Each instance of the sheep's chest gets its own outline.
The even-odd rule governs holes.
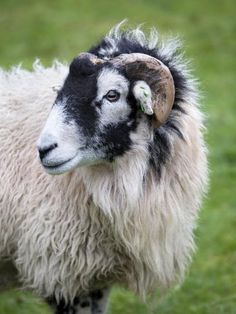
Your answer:
[[[113,282],[121,281],[124,282],[124,275],[127,271],[127,259],[123,251],[114,235],[113,229],[108,219],[103,212],[87,201],[83,206],[81,201],[79,208],[69,203],[67,197],[64,195],[64,202],[67,198],[66,207],[62,201],[62,208],[54,207],[54,203],[48,204],[41,202],[36,210],[30,212],[30,216],[22,224],[22,230],[21,239],[18,243],[18,257],[17,264],[25,283],[28,283],[41,294],[45,296],[49,296],[57,291],[71,295],[92,289],[96,287],[108,285]]]

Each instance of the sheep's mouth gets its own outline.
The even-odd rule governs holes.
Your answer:
[[[73,170],[78,167],[94,165],[102,162],[103,158],[99,158],[91,151],[87,151],[84,147],[80,147],[80,148],[74,156],[65,160],[46,160],[42,160],[41,163],[44,169],[48,174],[55,175],[63,174],[64,173]]]
[[[50,174],[55,175],[64,173],[69,171],[75,168],[80,165],[81,161],[82,160],[83,160],[82,152],[84,151],[85,147],[86,146],[82,146],[77,150],[76,154],[69,158],[65,160],[60,159],[56,160],[48,159],[50,160],[41,160],[41,163],[45,171]]]
[[[52,164],[46,163],[42,163],[43,166],[46,172],[50,174],[60,174],[70,170],[72,167],[71,163],[75,157],[62,162],[56,163],[50,163]]]
[[[73,159],[74,158],[71,158],[63,162],[48,164],[42,163],[45,169],[46,168],[51,169],[55,169],[60,167],[64,165]]]
[[[46,162],[42,162],[42,164],[46,172],[50,174],[55,175],[64,173],[73,169],[78,165],[80,158],[80,154],[77,153],[76,155],[71,158],[67,159],[68,160],[61,161],[55,162],[57,161]]]

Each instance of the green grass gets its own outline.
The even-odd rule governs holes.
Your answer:
[[[54,1],[0,0],[0,65],[8,69],[10,65],[21,63],[29,68],[36,56],[40,58],[46,66],[55,58],[64,61],[69,61],[78,53],[86,49],[95,42],[115,24],[123,19],[128,18],[131,26],[145,22],[144,28],[155,26],[164,34],[179,34],[185,41],[186,56],[192,58],[196,74],[200,80],[203,93],[203,107],[208,117],[208,130],[207,139],[209,146],[209,154],[211,174],[211,187],[199,220],[199,226],[196,234],[198,249],[184,284],[171,290],[166,296],[158,297],[154,295],[144,304],[130,293],[119,288],[113,289],[109,313],[136,314],[180,314],[184,313],[197,314],[231,314],[236,313],[236,150],[236,90],[235,86],[236,76],[236,20],[235,16],[236,4],[234,0],[197,1],[143,0],[96,1],[88,0],[60,0]],[[21,292],[11,291],[0,294],[0,314],[9,314],[50,313],[45,304],[28,294]]]

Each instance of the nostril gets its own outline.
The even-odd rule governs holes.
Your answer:
[[[40,147],[38,148],[39,154],[40,159],[42,160],[47,154],[58,146],[58,144],[56,143],[54,143],[48,146],[42,147]]]

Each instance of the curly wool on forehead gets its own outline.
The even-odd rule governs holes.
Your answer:
[[[130,84],[128,80],[116,69],[114,68],[106,67],[101,70],[101,71],[97,78],[97,97],[99,101],[109,90],[115,90],[119,92],[120,93],[128,94],[129,86]]]

